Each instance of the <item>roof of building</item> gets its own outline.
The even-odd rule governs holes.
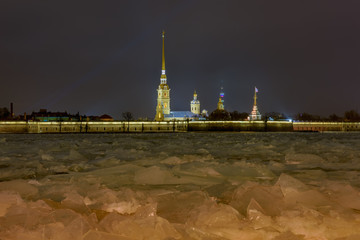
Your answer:
[[[103,115],[98,118],[101,120],[112,120],[114,119],[110,116],[106,114]]]
[[[164,117],[167,118],[189,118],[196,117],[197,115],[189,111],[170,111],[170,114],[165,114]]]

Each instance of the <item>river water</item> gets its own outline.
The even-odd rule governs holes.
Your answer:
[[[191,132],[172,134],[38,134],[0,135],[0,239],[76,239],[92,240],[109,239],[113,240],[132,239],[284,239],[360,239],[360,133],[200,133]]]

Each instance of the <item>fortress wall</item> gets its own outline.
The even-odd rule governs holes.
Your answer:
[[[264,123],[262,122],[237,121],[236,121],[190,121],[189,124],[188,131],[264,131]]]
[[[0,133],[26,133],[27,131],[27,122],[25,121],[0,121]]]
[[[295,122],[273,121],[263,122],[265,121],[194,121],[144,122],[127,122],[123,121],[103,122],[50,122],[0,121],[0,133],[133,133],[174,132],[201,131],[256,131],[279,132],[293,131],[308,132],[341,131],[360,131],[360,122]]]
[[[360,122],[344,122],[343,125],[343,131],[360,131]]]
[[[292,122],[276,121],[267,122],[261,121],[189,121],[189,131],[293,131]]]
[[[188,122],[126,122],[122,121],[106,122],[35,122],[31,121],[27,122],[23,121],[0,121],[0,133],[118,133],[127,132],[131,133],[152,132],[187,132]]]
[[[293,127],[293,122],[283,121],[268,121],[266,124],[266,131],[273,132],[280,132],[278,131],[285,132],[290,132],[294,130]]]
[[[328,131],[360,131],[360,123],[358,122],[294,122],[293,125],[294,131],[315,131],[319,132]]]

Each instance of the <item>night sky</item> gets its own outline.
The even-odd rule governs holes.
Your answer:
[[[289,115],[304,112],[325,116],[335,113],[339,115],[350,109],[360,110],[360,1],[332,1],[328,0],[288,1],[251,0],[221,1],[186,1],[140,1],[136,0],[72,1],[0,0],[0,107],[8,107],[13,101],[15,114],[30,113],[44,107],[51,111],[65,111],[89,115],[108,114],[116,118],[121,118],[121,112],[130,111],[137,117],[154,117],[156,104],[156,89],[160,83],[161,65],[161,30],[166,30],[165,51],[167,77],[171,92],[171,110],[190,110],[190,101],[196,88],[202,108],[210,112],[216,109],[221,84],[225,92],[225,108],[230,111],[250,112],[252,107],[254,87],[259,89],[258,107],[261,113],[274,111],[285,113]]]

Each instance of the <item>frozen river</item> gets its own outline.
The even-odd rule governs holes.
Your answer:
[[[360,239],[360,134],[349,133],[183,133],[179,134],[148,134],[20,135],[0,134],[0,239],[65,239],[78,240],[183,239],[258,239],[291,240]]]

